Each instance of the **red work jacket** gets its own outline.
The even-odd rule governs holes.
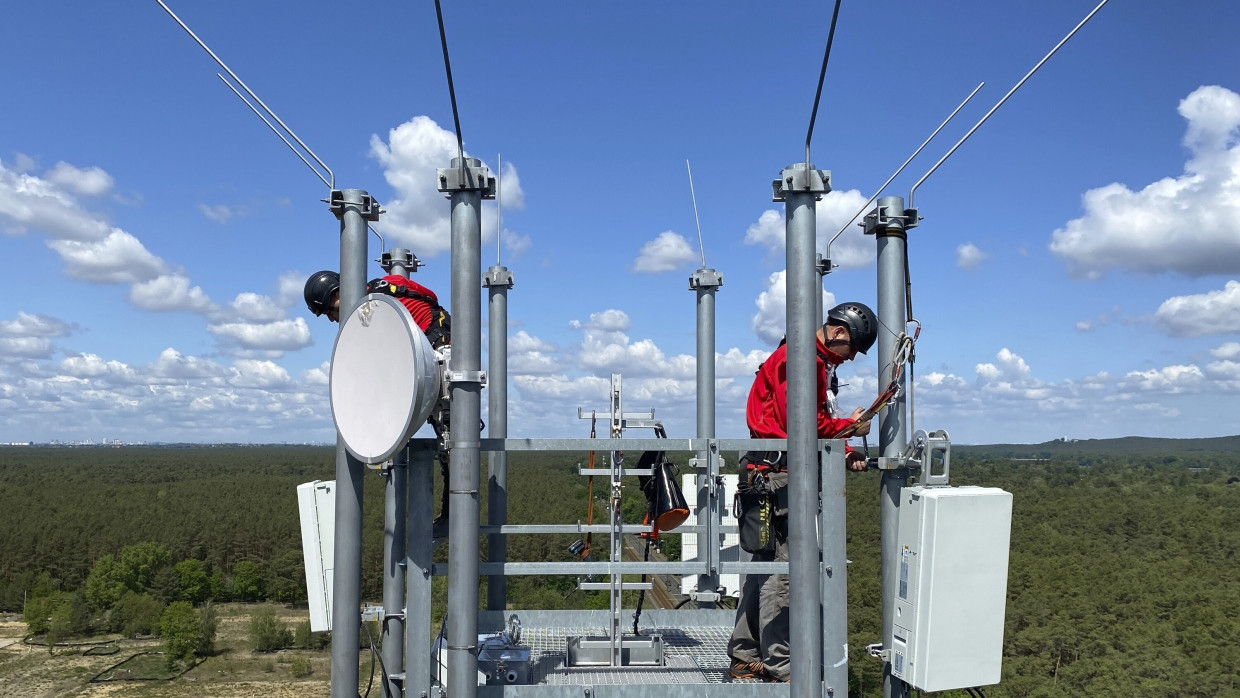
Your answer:
[[[783,342],[760,367],[754,380],[746,405],[746,417],[752,438],[787,438],[787,345]],[[828,384],[826,364],[823,359],[828,349],[816,339],[817,403],[817,431],[819,438],[829,438],[853,423],[852,419],[835,417],[830,411],[827,398]]]

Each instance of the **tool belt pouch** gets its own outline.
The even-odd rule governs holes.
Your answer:
[[[756,474],[747,485],[738,488],[734,510],[738,512],[739,524],[739,541],[742,549],[752,554],[773,553],[776,549],[775,506],[775,497],[768,487],[766,477],[761,474]]]

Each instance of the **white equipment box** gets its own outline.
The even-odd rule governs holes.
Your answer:
[[[1000,681],[1013,495],[1000,489],[979,487],[914,487],[902,490],[897,536],[900,553],[898,586],[894,608],[891,660],[892,674],[921,691],[939,691],[994,684]]]
[[[738,485],[739,476],[735,474],[723,474],[722,479],[721,499],[723,525],[735,525],[733,505]],[[687,494],[686,498],[689,509],[688,523],[696,523],[697,502],[696,497],[697,489],[696,474],[684,474],[682,478],[681,489]],[[726,533],[723,537],[723,544],[721,550],[721,561],[736,561],[740,560],[739,533]],[[698,562],[697,543],[697,533],[680,534],[681,544],[681,561],[686,562]],[[724,588],[724,595],[740,599],[741,574],[721,574],[719,578],[719,585]],[[697,575],[684,575],[681,579],[681,594],[689,595],[696,591],[698,583]]]
[[[334,557],[334,498],[335,481],[315,481],[298,485],[297,491],[311,626],[311,630],[316,632],[331,630],[331,621]]]

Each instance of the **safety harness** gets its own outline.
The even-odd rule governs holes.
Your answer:
[[[427,294],[377,278],[367,284],[367,293],[380,293],[398,298],[408,298],[425,303],[431,310],[431,321],[426,329],[425,333],[433,348],[438,349],[451,343],[451,316],[438,302],[437,298]]]

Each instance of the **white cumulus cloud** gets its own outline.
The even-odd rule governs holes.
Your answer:
[[[817,251],[825,255],[829,253],[834,266],[849,268],[862,268],[872,263],[875,255],[873,241],[865,236],[860,227],[852,224],[860,218],[849,220],[849,216],[859,211],[866,198],[856,190],[830,192],[815,204],[815,222]],[[787,232],[783,213],[771,208],[762,213],[757,221],[747,228],[744,243],[764,246],[771,257],[785,255]],[[841,233],[828,250],[827,245],[837,233]]]
[[[245,349],[278,352],[293,351],[307,346],[312,342],[308,326],[302,317],[264,323],[230,322],[209,324],[207,328],[214,335],[230,340]]]
[[[110,174],[98,167],[93,167],[82,169],[62,161],[58,163],[45,174],[48,180],[77,194],[87,196],[100,196],[110,191],[113,186],[113,179]]]
[[[958,246],[956,249],[956,260],[957,266],[963,269],[970,270],[976,268],[980,263],[990,256],[972,243],[967,243]]]
[[[1112,267],[1151,274],[1171,270],[1192,276],[1240,272],[1240,148],[1240,95],[1219,86],[1201,86],[1179,104],[1179,113],[1189,122],[1184,143],[1192,152],[1181,176],[1167,177],[1136,191],[1116,182],[1084,193],[1085,214],[1053,233],[1050,250],[1066,262],[1073,273],[1094,279]]]
[[[699,259],[697,254],[684,237],[679,234],[669,230],[660,234],[653,240],[646,242],[642,247],[633,265],[633,271],[641,273],[660,273],[673,271],[685,264]]]
[[[758,310],[751,318],[751,327],[757,337],[767,344],[774,347],[786,333],[786,269],[770,275],[766,281],[766,289],[754,300]],[[834,293],[823,290],[823,309],[833,307],[836,303]]]
[[[1214,357],[1227,360],[1240,359],[1240,342],[1227,342],[1217,347],[1211,349],[1211,353]]]
[[[66,240],[51,240],[47,244],[61,255],[71,276],[101,283],[137,283],[150,280],[163,273],[168,267],[163,260],[149,252],[139,240],[129,233],[114,227],[104,238],[92,241]]]
[[[1129,372],[1120,383],[1121,387],[1125,389],[1144,392],[1156,392],[1173,393],[1190,392],[1199,386],[1205,378],[1200,369],[1194,365],[1175,365],[1156,369]]]
[[[1195,336],[1215,334],[1228,334],[1240,332],[1240,281],[1231,280],[1226,283],[1223,289],[1200,294],[1174,297],[1163,302],[1155,314],[1156,325],[1165,332],[1173,336]]]
[[[148,281],[134,284],[130,289],[129,298],[134,305],[147,310],[160,311],[185,311],[203,313],[210,311],[214,305],[199,286],[191,286],[188,278],[180,274],[164,274]]]
[[[450,249],[450,207],[439,190],[437,171],[448,168],[452,159],[459,156],[455,135],[426,116],[418,116],[390,130],[386,141],[377,135],[371,135],[369,154],[383,166],[385,178],[396,194],[393,200],[381,202],[385,211],[378,224],[390,243],[402,243],[423,258],[433,257]],[[505,209],[519,209],[524,207],[524,196],[515,165],[505,162],[499,184],[501,203]],[[493,203],[487,202],[481,222],[483,241],[494,239],[496,210]],[[520,247],[526,243],[520,236],[512,240]]]
[[[1031,369],[1022,357],[1005,347],[997,354],[997,363],[985,363],[976,365],[976,372],[980,379],[986,382],[1014,382],[1022,380],[1030,376]]]

